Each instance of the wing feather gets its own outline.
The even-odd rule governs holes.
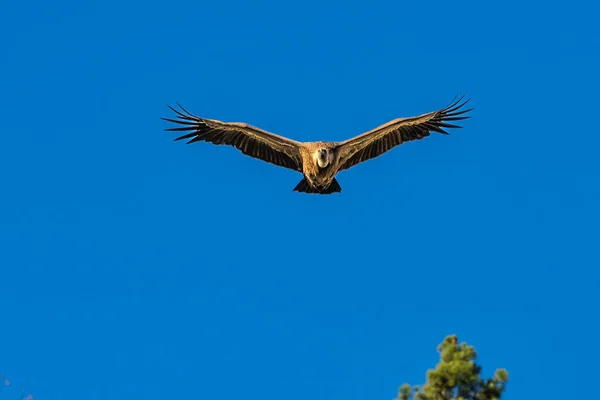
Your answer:
[[[464,95],[457,100],[456,97],[449,105],[442,109],[415,117],[395,119],[369,131],[340,143],[338,147],[341,162],[340,171],[350,168],[357,164],[378,156],[405,142],[422,139],[430,135],[431,130],[442,134],[449,134],[442,128],[462,128],[461,126],[449,123],[447,121],[457,121],[471,118],[464,114],[474,109],[462,109],[471,99],[463,101]]]
[[[175,118],[160,118],[168,122],[177,124],[180,126],[164,129],[168,131],[183,133],[189,132],[175,138],[174,140],[188,140],[187,144],[203,141],[212,143],[216,145],[231,145],[247,155],[283,167],[302,172],[302,159],[300,153],[300,143],[296,141],[274,134],[248,124],[235,122],[224,122],[216,120],[197,117],[189,112],[178,103],[181,110],[168,106],[175,114]]]

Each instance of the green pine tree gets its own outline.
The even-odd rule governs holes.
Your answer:
[[[450,335],[437,347],[440,354],[440,361],[435,369],[428,371],[426,384],[421,387],[416,386],[412,388],[408,383],[400,387],[397,400],[499,400],[504,392],[508,377],[508,372],[504,369],[497,369],[494,377],[485,379],[480,376],[481,368],[475,361],[477,356],[474,347],[463,342],[459,344],[456,335]]]

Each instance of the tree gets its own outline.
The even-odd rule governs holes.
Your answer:
[[[416,386],[412,389],[409,384],[405,384],[400,387],[397,400],[499,400],[504,392],[508,378],[508,372],[504,369],[497,369],[493,378],[480,378],[481,367],[475,363],[477,355],[473,346],[469,346],[465,342],[459,344],[456,335],[446,337],[438,347],[440,355],[440,361],[435,369],[427,371],[427,383],[420,387]]]

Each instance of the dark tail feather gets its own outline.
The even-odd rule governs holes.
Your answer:
[[[308,183],[304,177],[292,191],[307,193],[312,194],[328,194],[337,193],[342,191],[341,187],[335,178],[333,180],[329,187],[326,189],[319,190],[319,189],[311,187]]]

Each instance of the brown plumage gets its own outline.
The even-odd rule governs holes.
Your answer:
[[[457,100],[453,100],[446,108],[414,117],[395,119],[367,132],[342,142],[299,142],[274,134],[244,123],[228,122],[196,117],[179,105],[181,111],[168,107],[176,113],[177,119],[161,118],[183,126],[166,129],[168,131],[187,132],[174,140],[190,139],[187,143],[204,141],[219,145],[223,144],[233,146],[249,156],[303,173],[304,177],[293,190],[299,192],[325,194],[341,192],[341,187],[335,178],[338,172],[348,169],[362,162],[376,157],[405,142],[421,139],[430,135],[431,131],[448,134],[443,128],[462,128],[448,122],[462,120],[470,117],[463,115],[473,109],[462,109],[469,100],[462,102],[464,95]]]

